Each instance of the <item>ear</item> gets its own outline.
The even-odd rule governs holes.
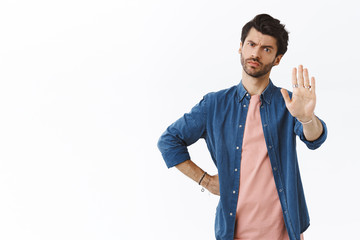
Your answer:
[[[242,42],[240,42],[240,47],[238,51],[239,54],[241,54],[242,44]]]
[[[276,56],[276,58],[275,58],[273,66],[275,66],[279,65],[280,62],[283,56],[283,54]]]

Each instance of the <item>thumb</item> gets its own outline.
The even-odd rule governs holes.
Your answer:
[[[283,97],[285,101],[285,104],[288,105],[291,101],[287,90],[282,88],[281,90],[280,90]]]

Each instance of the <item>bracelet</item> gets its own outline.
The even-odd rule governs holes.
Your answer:
[[[210,180],[206,183],[205,187],[202,187],[201,192],[204,192],[205,190],[205,188],[207,188],[209,184]]]
[[[303,122],[298,119],[297,120],[304,125],[307,124],[311,123],[313,120],[313,119],[310,120],[306,122]]]
[[[313,120],[312,119],[306,122],[303,122],[298,119],[297,120],[304,125],[312,122]]]
[[[202,181],[207,173],[208,172],[204,172],[204,173],[201,178],[198,184],[200,185]]]

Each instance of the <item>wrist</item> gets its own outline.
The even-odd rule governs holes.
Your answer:
[[[207,188],[211,180],[211,176],[205,172],[205,175],[203,179],[200,184],[203,188]]]
[[[304,124],[308,124],[312,122],[314,120],[314,116],[316,115],[312,114],[311,117],[307,117],[297,118],[298,121],[304,125]]]
[[[207,174],[207,172],[204,172],[201,177],[199,181],[198,182],[198,183],[200,186],[203,180]]]

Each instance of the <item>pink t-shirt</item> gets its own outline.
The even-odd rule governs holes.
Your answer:
[[[289,240],[283,217],[281,206],[274,180],[272,169],[264,137],[260,114],[260,106],[261,104],[259,95],[253,95],[250,100],[244,133],[243,141],[240,176],[240,182],[238,202],[236,216],[235,231],[234,240]]]

